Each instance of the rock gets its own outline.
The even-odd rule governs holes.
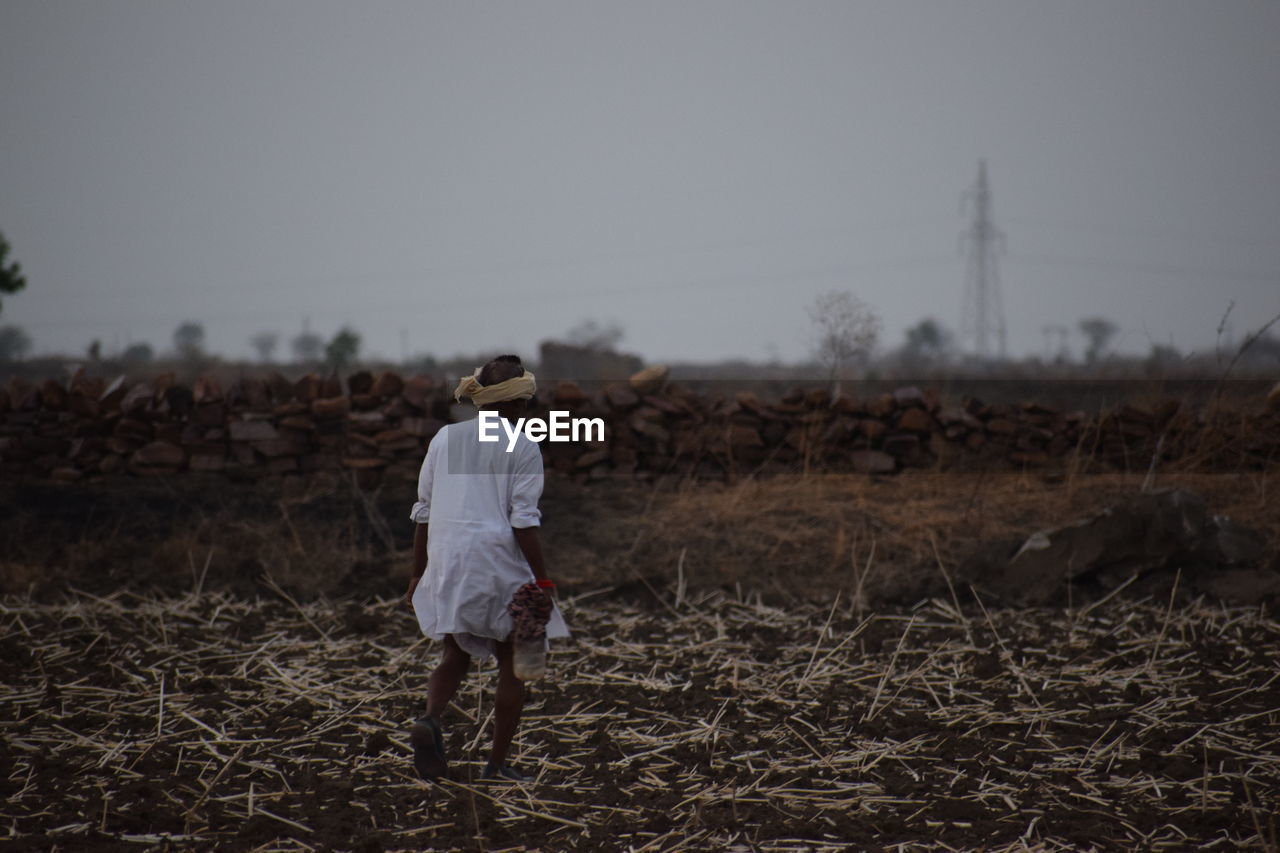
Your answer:
[[[604,397],[609,406],[615,409],[626,410],[638,406],[640,402],[639,397],[629,386],[618,383],[614,383],[605,388]]]
[[[128,414],[144,410],[150,406],[154,397],[152,386],[147,383],[139,383],[129,390],[119,403],[120,410]]]
[[[117,410],[126,392],[125,383],[125,377],[121,375],[114,380],[103,390],[98,402],[102,411],[107,412]],[[11,404],[16,408],[21,408],[14,399]]]
[[[279,438],[277,430],[269,421],[261,420],[233,420],[229,425],[229,434],[232,441],[269,441]]]
[[[216,472],[223,471],[226,467],[226,459],[225,455],[203,454],[193,454],[189,460],[189,470],[203,472]]]
[[[923,394],[916,386],[907,386],[895,389],[893,396],[897,407],[901,408],[917,406],[922,408],[926,406],[926,402]]]
[[[272,372],[264,380],[272,402],[276,404],[286,403],[293,400],[295,396],[294,384],[288,381],[284,376],[277,372]]]
[[[870,442],[874,443],[883,437],[887,433],[888,428],[884,423],[879,420],[867,418],[869,419],[863,419],[858,422],[857,431]]]
[[[67,408],[69,393],[55,380],[49,379],[42,385],[40,395],[42,404],[45,409],[57,411]]]
[[[1266,411],[1273,413],[1280,413],[1280,382],[1278,382],[1269,392],[1266,398]]]
[[[11,377],[8,387],[8,395],[11,407],[16,410],[37,409],[40,404],[39,392],[35,385],[17,377]]]
[[[185,452],[180,446],[166,442],[157,441],[146,445],[137,450],[129,460],[129,470],[136,474],[149,475],[173,473],[179,470],[186,460]]]
[[[885,437],[882,443],[882,449],[886,454],[900,459],[912,456],[918,451],[920,443],[917,435],[904,433],[894,433]]]
[[[294,383],[294,395],[297,400],[304,403],[309,403],[322,397],[323,387],[323,381],[315,374],[307,374]]]
[[[400,423],[400,429],[416,437],[430,439],[445,425],[444,421],[434,418],[403,418]]]
[[[252,442],[252,447],[263,456],[269,459],[301,455],[304,451],[304,447],[300,443],[284,438],[271,439]]]
[[[896,401],[894,395],[890,393],[883,393],[867,401],[865,408],[868,414],[875,418],[885,418],[892,414],[896,406]]]
[[[201,404],[221,402],[224,396],[222,386],[216,378],[208,376],[201,376],[196,381],[193,391],[194,400],[197,405]]]
[[[645,368],[633,374],[629,380],[630,386],[640,395],[652,394],[658,392],[666,382],[670,371],[668,365],[655,365]]]
[[[384,400],[400,395],[405,386],[404,380],[397,374],[389,370],[380,374],[374,381],[370,393],[374,396]]]
[[[851,455],[851,462],[854,470],[862,473],[877,474],[884,474],[893,473],[896,469],[896,462],[894,458],[886,453],[880,451],[863,449],[854,451]]]
[[[575,461],[575,467],[581,469],[589,469],[606,462],[610,459],[610,452],[607,448],[598,450],[591,450],[579,456]]]
[[[747,424],[735,423],[729,425],[727,439],[728,446],[736,449],[764,447],[764,443],[757,428]]]
[[[1062,527],[1040,531],[1027,538],[1005,564],[993,566],[990,577],[975,578],[1017,605],[1041,606],[1066,597],[1066,583],[1088,577],[1105,582],[1119,582],[1132,575],[1146,573],[1158,568],[1181,569],[1185,575],[1209,577],[1216,568],[1260,559],[1266,549],[1262,538],[1224,518],[1209,516],[1203,498],[1190,491],[1176,489],[1135,495],[1090,517],[1074,521]]]
[[[416,376],[407,380],[402,391],[402,398],[417,410],[425,412],[429,409],[431,396],[435,382],[430,376]]]
[[[578,384],[570,381],[562,381],[557,384],[553,396],[554,403],[558,405],[571,406],[579,405],[587,401],[588,397]]]
[[[387,460],[376,457],[344,457],[341,461],[342,466],[349,469],[379,469],[387,466]]]
[[[898,429],[912,432],[927,433],[931,431],[934,425],[933,420],[925,409],[913,406],[904,410],[898,420],[897,425]]]
[[[333,419],[345,417],[350,409],[350,404],[347,398],[334,396],[326,399],[316,399],[311,402],[311,412],[318,419]]]
[[[1013,421],[1003,418],[995,418],[987,422],[986,427],[988,432],[995,435],[1015,435],[1018,431],[1018,425]]]
[[[362,370],[349,375],[347,382],[348,393],[351,395],[368,394],[372,389],[374,382],[372,375],[368,371]]]

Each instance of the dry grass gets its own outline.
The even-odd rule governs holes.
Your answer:
[[[257,603],[195,591],[179,599],[79,596],[54,605],[9,598],[0,619],[6,777],[0,820],[12,849],[158,849],[171,842],[185,849],[686,850],[838,850],[871,845],[1008,850],[1223,848],[1275,845],[1280,786],[1279,623],[1258,611],[1114,600],[1085,611],[960,611],[936,598],[913,611],[859,617],[848,601],[784,610],[715,592],[687,593],[659,614],[589,597],[565,603],[577,640],[552,655],[554,679],[536,685],[516,747],[516,763],[539,774],[535,785],[493,788],[474,784],[490,718],[490,674],[471,679],[447,723],[459,780],[435,788],[412,778],[403,728],[419,702],[430,659],[402,602],[297,604],[279,596]]]
[[[712,586],[763,590],[777,601],[828,600],[837,588],[873,601],[915,602],[922,596],[947,592],[937,565],[954,566],[983,543],[1024,538],[1032,532],[1087,515],[1141,489],[1145,474],[1093,474],[1048,478],[1037,474],[949,473],[913,470],[884,480],[856,475],[823,475],[748,479],[729,485],[687,482],[674,489],[654,491],[646,510],[638,516],[635,545],[620,563],[644,572],[650,584],[675,580],[678,564],[694,589]],[[1205,496],[1210,509],[1263,532],[1273,551],[1280,549],[1280,515],[1274,512],[1274,479],[1270,472],[1156,475],[1153,486],[1188,488]]]

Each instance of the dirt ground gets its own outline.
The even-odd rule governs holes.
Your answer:
[[[1118,593],[1084,582],[1065,586],[1056,608],[1011,609],[971,566],[973,555],[1013,547],[1033,531],[1096,512],[1141,488],[1141,476],[914,472],[885,479],[827,475],[718,483],[550,480],[542,503],[545,546],[575,638],[555,648],[550,679],[534,684],[515,752],[517,765],[538,775],[532,786],[496,787],[475,783],[487,742],[493,671],[483,666],[464,688],[447,724],[456,778],[435,787],[413,777],[406,738],[435,655],[400,598],[408,573],[410,482],[361,493],[351,482],[284,480],[247,486],[198,479],[0,486],[0,845],[13,850],[722,850],[751,851],[897,848],[1082,850],[1280,847],[1280,628],[1272,599],[1241,607],[1206,596],[1191,565],[1150,572]],[[1212,510],[1258,530],[1267,542],[1266,572],[1280,569],[1280,531],[1271,472],[1161,473],[1157,485],[1194,489]]]
[[[264,589],[256,600],[198,587],[165,599],[123,591],[46,601],[9,597],[0,613],[3,761],[0,837],[11,850],[709,850],[766,851],[895,848],[1022,850],[1276,848],[1280,790],[1280,624],[1262,610],[1116,598],[1084,608],[1025,611],[955,605],[943,596],[911,608],[863,610],[843,597],[832,606],[775,607],[714,589],[692,592],[678,584],[661,589],[663,603],[642,607],[597,592],[563,601],[575,638],[554,649],[551,678],[535,683],[515,749],[515,764],[538,777],[528,786],[488,786],[475,782],[486,744],[494,671],[482,667],[466,684],[446,724],[456,780],[435,786],[413,778],[406,735],[434,655],[401,600],[316,599],[307,603]]]

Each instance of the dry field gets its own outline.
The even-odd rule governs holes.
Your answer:
[[[201,588],[199,576],[188,594],[159,599],[122,590],[103,597],[82,593],[55,600],[8,597],[0,614],[0,725],[4,734],[0,844],[11,850],[527,850],[568,851],[936,849],[1277,849],[1280,774],[1280,624],[1264,610],[1117,598],[1075,608],[1017,612],[936,597],[897,611],[861,609],[842,596],[833,605],[768,606],[755,597],[671,584],[648,609],[589,592],[564,601],[576,638],[553,653],[553,677],[534,686],[516,747],[516,765],[538,773],[529,786],[493,787],[472,782],[483,758],[493,672],[484,668],[468,681],[447,723],[456,780],[433,787],[413,777],[405,738],[434,655],[401,600],[299,602],[282,589],[252,601]]]

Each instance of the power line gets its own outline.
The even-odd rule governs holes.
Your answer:
[[[1207,279],[1231,279],[1235,280],[1280,283],[1280,273],[1271,273],[1213,268],[1195,268],[1156,264],[1139,261],[1075,258],[1063,256],[1011,253],[1008,258],[1018,262],[1060,267],[1074,267],[1118,270],[1168,276]]]

